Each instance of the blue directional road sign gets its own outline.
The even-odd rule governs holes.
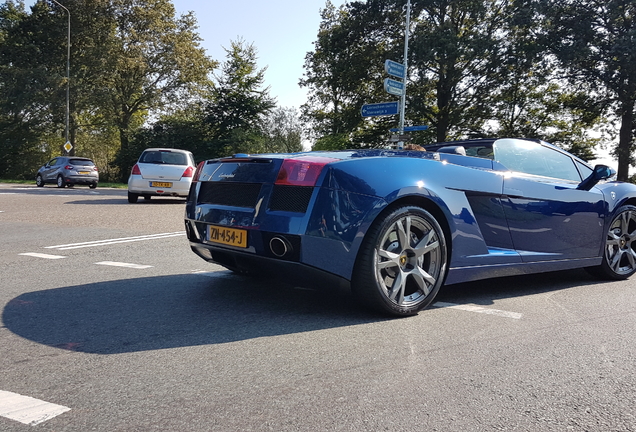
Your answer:
[[[404,65],[388,59],[385,62],[385,69],[386,73],[395,77],[396,77],[404,79],[406,74],[405,73],[405,69]]]
[[[419,125],[421,126],[408,126],[403,128],[403,132],[423,131],[428,129],[428,126],[424,125]],[[389,130],[392,132],[397,132],[400,130],[397,128],[393,128]]]
[[[387,77],[384,81],[384,88],[387,93],[398,96],[402,96],[404,92],[404,83],[388,78]]]
[[[371,104],[367,104],[362,106],[361,111],[362,117],[385,116],[398,114],[399,108],[399,102],[395,101],[396,102],[388,102]]]

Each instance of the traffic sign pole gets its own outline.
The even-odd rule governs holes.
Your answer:
[[[405,41],[404,48],[404,56],[403,60],[404,68],[404,77],[403,82],[404,86],[402,95],[401,96],[399,128],[399,134],[404,135],[405,110],[406,102],[406,91],[408,72],[408,48],[410,28],[410,22],[411,4],[410,0],[407,0],[406,11]],[[404,148],[404,142],[399,140],[397,146],[400,150]]]

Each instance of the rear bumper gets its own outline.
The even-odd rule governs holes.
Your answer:
[[[97,184],[99,180],[99,178],[95,176],[70,176],[65,178],[65,182],[67,183],[78,184],[86,185]]]
[[[140,176],[130,176],[128,183],[128,191],[135,194],[153,196],[173,196],[188,197],[191,182],[185,182],[180,180],[176,181],[164,180],[153,180],[145,179]],[[150,186],[153,181],[168,182],[172,184],[171,187],[166,188]]]

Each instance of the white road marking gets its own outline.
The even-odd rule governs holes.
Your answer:
[[[66,258],[66,256],[52,255],[48,254],[36,253],[22,253],[18,255],[35,257],[39,258],[52,259],[61,259]]]
[[[431,305],[432,307],[441,308],[449,308],[467,311],[472,312],[481,313],[499,316],[508,318],[517,319],[521,319],[524,314],[518,313],[505,311],[494,309],[487,308],[471,304],[463,304],[463,305],[451,303],[441,302],[436,302]]]
[[[36,399],[31,397],[19,395],[20,394],[0,390],[0,416],[32,426],[39,424],[70,410],[70,408]]]
[[[185,235],[185,231],[179,231],[181,232],[165,233],[132,237],[111,239],[86,242],[69,244],[50,246],[44,247],[48,249],[67,250],[74,249],[107,245],[139,241],[160,239]]]
[[[100,262],[94,263],[98,265],[103,265],[121,267],[140,269],[152,268],[154,266],[148,265],[144,265],[128,263],[117,262],[107,261],[102,261],[104,262]]]

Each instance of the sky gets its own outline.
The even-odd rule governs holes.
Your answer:
[[[270,95],[276,98],[278,106],[299,108],[306,100],[306,90],[299,87],[298,82],[303,76],[303,66],[306,53],[313,50],[313,43],[316,39],[320,21],[320,10],[324,8],[327,0],[244,0],[240,1],[216,0],[172,0],[178,15],[183,15],[190,11],[194,12],[199,26],[198,32],[202,40],[201,45],[212,59],[222,62],[227,58],[225,48],[229,48],[231,41],[243,40],[257,49],[259,69],[266,68],[265,77],[265,86],[270,88]],[[344,4],[346,0],[330,0],[337,7]],[[35,3],[35,0],[24,0],[27,7]]]

